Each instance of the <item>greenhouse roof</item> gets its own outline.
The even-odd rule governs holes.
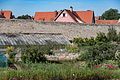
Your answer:
[[[8,34],[3,33],[1,34],[0,35],[0,46],[9,45],[14,45],[12,46],[17,45],[40,45],[55,44],[69,44],[70,43],[68,39],[66,39],[63,35],[59,34],[46,34],[48,33],[44,34],[34,34],[36,33],[32,34],[27,33],[23,34],[25,33],[20,34],[16,34],[6,33]]]

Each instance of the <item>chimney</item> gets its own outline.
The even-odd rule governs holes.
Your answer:
[[[4,15],[2,8],[1,10],[1,15]]]
[[[70,8],[71,12],[73,12],[73,7],[71,5]]]
[[[56,12],[56,17],[58,15],[58,11],[56,9],[55,14]]]

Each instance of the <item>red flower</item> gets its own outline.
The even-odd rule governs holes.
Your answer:
[[[116,67],[111,64],[106,64],[105,66],[110,69],[116,69],[114,68]]]

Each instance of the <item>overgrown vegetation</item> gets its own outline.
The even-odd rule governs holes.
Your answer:
[[[88,48],[86,52],[81,54],[80,59],[85,60],[87,62],[88,66],[92,66],[91,67],[95,65],[101,64],[102,63],[106,60],[115,60],[115,54],[117,46],[112,44],[106,43],[100,43],[102,44],[98,44],[94,46]]]
[[[15,56],[17,53],[15,51],[14,47],[10,46],[8,47],[7,48],[5,54],[6,54],[8,59],[9,59],[10,62],[14,63],[15,61]]]
[[[42,61],[46,61],[46,59],[44,55],[47,54],[52,54],[51,48],[47,46],[28,46],[23,50],[22,57],[22,61],[26,63],[28,62],[37,63],[41,62]]]
[[[81,65],[83,64],[79,65],[81,63],[70,63],[66,62],[68,63],[58,64],[54,63],[50,64],[52,63],[48,63],[32,64],[26,64],[24,68],[25,69],[19,70],[12,70],[4,69],[0,69],[0,79],[3,80],[98,80],[115,79],[119,79],[120,77],[120,75],[119,77],[120,72],[119,70],[115,70],[101,69],[91,69],[84,66],[82,68]]]
[[[115,53],[118,54],[120,53],[118,52],[120,49],[120,43],[119,45],[120,40],[119,38],[120,34],[117,34],[116,30],[114,28],[110,28],[109,27],[108,32],[107,34],[100,32],[97,34],[96,38],[89,38],[91,39],[86,38],[82,39],[84,38],[75,38],[73,41],[73,43],[77,44],[80,49],[81,49],[80,52],[81,56],[80,54],[80,60],[86,61],[86,65],[87,63],[89,67],[93,67],[94,65],[98,65],[104,63],[105,60],[113,60],[118,62],[118,66],[119,64],[119,60],[115,58]]]
[[[53,62],[47,61],[44,55],[47,54],[53,54],[53,44],[48,45],[44,46],[25,46],[22,50],[22,62],[16,63],[21,69],[16,70],[8,69],[9,68],[4,69],[0,69],[0,79],[3,80],[99,80],[120,79],[120,33],[117,33],[115,29],[114,28],[110,28],[107,34],[100,32],[99,32],[95,38],[91,37],[92,38],[76,38],[72,41],[73,43],[72,45],[68,45],[65,47],[69,53],[80,53],[80,55],[78,59],[74,61],[63,61]],[[11,54],[13,54],[14,50],[13,52],[14,48],[12,47],[8,47],[6,53]]]
[[[78,46],[73,44],[74,45],[67,45],[66,48],[69,53],[75,53],[79,52],[79,50]]]

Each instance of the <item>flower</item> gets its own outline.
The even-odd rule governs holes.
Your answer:
[[[110,69],[115,69],[116,67],[114,65],[110,64],[106,64],[105,66]]]

